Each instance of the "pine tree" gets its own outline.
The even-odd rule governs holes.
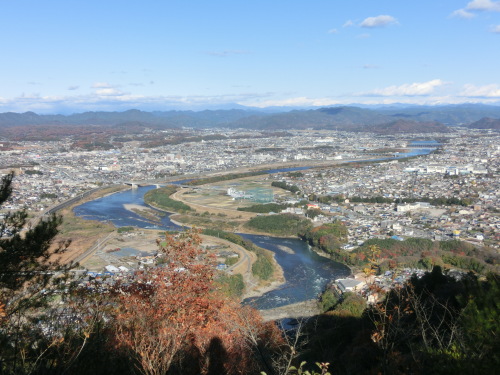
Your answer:
[[[30,224],[26,211],[22,210],[12,213],[8,212],[0,222],[0,373],[27,373],[32,372],[43,351],[43,345],[38,345],[37,338],[40,338],[38,327],[43,310],[65,284],[68,279],[68,272],[74,265],[64,265],[59,262],[56,256],[66,250],[70,243],[54,244],[54,239],[58,232],[58,227],[61,223],[61,217],[54,214],[42,219],[35,225]],[[8,200],[12,193],[13,173],[9,173],[0,180],[0,206]]]

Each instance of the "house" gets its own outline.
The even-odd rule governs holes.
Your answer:
[[[354,292],[362,289],[365,284],[365,282],[360,280],[352,279],[338,279],[334,281],[336,285],[342,293],[349,292]]]
[[[104,267],[107,272],[114,273],[120,272],[120,269],[112,265],[108,265]]]

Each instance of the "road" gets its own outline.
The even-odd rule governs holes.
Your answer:
[[[74,259],[73,261],[76,262],[80,263],[88,257],[95,253],[98,250],[106,245],[107,241],[114,237],[117,234],[114,232],[110,232],[106,237],[98,239],[94,245]]]

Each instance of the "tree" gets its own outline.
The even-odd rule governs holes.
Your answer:
[[[200,238],[198,233],[191,231],[177,236],[167,235],[165,242],[159,242],[160,250],[166,260],[163,266],[136,273],[133,279],[124,284],[117,284],[114,289],[117,309],[114,314],[116,325],[116,347],[125,351],[134,358],[137,369],[144,374],[184,373],[209,374],[213,373],[228,374],[245,372],[250,373],[262,367],[266,368],[268,347],[278,345],[280,336],[274,325],[264,324],[256,311],[242,306],[222,295],[214,283],[215,271],[209,254],[200,247]]]
[[[318,216],[322,214],[322,212],[321,210],[317,208],[312,208],[314,209],[308,209],[305,214],[306,217],[313,219]]]
[[[41,313],[41,308],[46,307],[53,296],[66,281],[68,276],[67,272],[74,264],[62,265],[57,258],[57,254],[61,254],[69,245],[69,241],[54,245],[54,239],[58,232],[58,228],[62,218],[54,214],[34,225],[28,223],[26,211],[22,210],[12,213],[8,212],[0,223],[0,343],[1,347],[0,356],[0,372],[11,373],[30,372],[39,362],[41,354],[50,343],[45,346],[41,343],[48,338],[35,335],[36,323]],[[12,192],[13,173],[9,173],[3,177],[0,183],[0,205],[9,199]]]
[[[368,263],[367,267],[364,268],[363,271],[366,275],[366,276],[375,275],[379,272],[380,267],[379,264],[379,260],[381,251],[379,247],[376,245],[372,245],[368,246],[369,254],[367,258]]]
[[[401,369],[410,366],[415,372],[444,373],[474,373],[465,359],[468,354],[463,348],[471,347],[463,333],[476,332],[475,328],[486,328],[481,334],[487,333],[495,338],[483,346],[481,345],[489,340],[476,336],[472,345],[483,348],[489,353],[488,360],[480,356],[470,358],[482,362],[475,367],[492,369],[497,368],[491,364],[498,365],[498,360],[492,347],[497,347],[493,343],[498,344],[498,323],[494,320],[498,315],[492,312],[499,306],[487,300],[492,309],[476,309],[477,305],[471,305],[470,301],[474,301],[480,294],[469,295],[465,287],[469,283],[478,284],[470,275],[458,281],[448,275],[444,275],[439,267],[434,267],[432,271],[427,273],[420,279],[414,276],[400,288],[394,288],[386,296],[384,300],[370,307],[366,315],[372,320],[374,328],[371,337],[381,351],[381,368],[384,373],[397,373]],[[476,322],[481,314],[488,317],[484,326]],[[465,311],[460,303],[461,298],[467,305]],[[499,295],[497,289],[490,297]]]

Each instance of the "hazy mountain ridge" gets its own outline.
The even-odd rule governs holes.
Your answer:
[[[70,126],[77,125],[120,126],[126,124],[137,126],[157,128],[179,128],[183,127],[204,128],[218,127],[262,130],[289,129],[324,129],[357,131],[392,132],[409,132],[446,131],[445,126],[467,126],[492,129],[499,129],[492,118],[500,118],[500,106],[476,105],[469,104],[465,105],[452,105],[435,107],[423,106],[372,108],[362,108],[354,106],[341,106],[312,109],[291,110],[277,113],[254,108],[193,111],[161,111],[147,112],[134,109],[122,112],[87,112],[68,115],[39,115],[33,112],[17,113],[9,112],[0,114],[0,128],[21,126],[58,125]],[[485,127],[483,118],[490,118],[493,127]],[[475,124],[481,120],[483,123]]]
[[[435,133],[433,132],[442,133],[447,133],[453,131],[451,128],[441,123],[436,121],[432,121],[420,122],[412,120],[406,120],[401,119],[391,122],[373,126],[366,129],[372,132],[382,134],[407,133]]]
[[[449,126],[465,126],[471,123],[479,120],[484,117],[500,118],[500,106],[496,106],[480,104],[463,104],[459,105],[427,106],[416,106],[408,107],[403,109],[399,108],[381,108],[376,111],[394,117],[412,119],[416,121],[437,121]]]
[[[487,117],[485,117],[469,125],[469,128],[478,129],[489,129],[500,130],[500,119],[495,119]]]

